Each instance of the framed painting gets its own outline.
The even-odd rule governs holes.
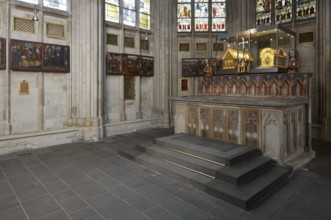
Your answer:
[[[222,72],[222,61],[218,59],[214,58],[212,58],[210,62],[211,64],[212,75],[217,75],[221,70]]]
[[[207,52],[207,43],[196,43],[196,52]]]
[[[42,70],[45,72],[61,72],[66,73],[70,72],[70,47],[68,46],[52,44],[43,44],[43,63]]]
[[[183,58],[182,61],[182,76],[185,77],[203,76],[204,74],[205,65],[204,62],[205,59],[193,58]]]
[[[11,40],[10,45],[10,62],[11,70],[22,71],[33,71],[38,72],[42,71],[42,43],[26,41],[16,40]]]
[[[118,35],[111,34],[107,34],[107,44],[111,45],[118,46]]]
[[[180,85],[181,91],[188,91],[188,79],[187,78],[183,78],[181,79],[180,80]]]
[[[0,38],[0,69],[6,69],[6,39],[2,38]]]
[[[222,43],[216,42],[218,43],[213,43],[213,51],[224,51],[224,44]]]
[[[139,76],[140,74],[139,67],[140,61],[139,56],[135,55],[125,54],[123,54],[122,62],[123,72],[124,75],[133,76]]]
[[[140,49],[143,50],[149,51],[149,40],[141,39],[140,42]]]
[[[121,75],[123,74],[122,67],[122,54],[114,53],[112,53],[108,52],[106,58],[106,73],[110,75]]]
[[[154,59],[153,57],[141,56],[140,59],[140,76],[145,77],[149,77],[154,75]]]

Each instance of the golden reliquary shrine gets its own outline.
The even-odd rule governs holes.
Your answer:
[[[296,33],[284,27],[277,25],[270,25],[268,26],[261,26],[257,28],[235,33],[223,33],[217,36],[217,41],[224,44],[224,54],[220,54],[216,57],[222,61],[222,70],[214,74],[224,74],[241,73],[245,72],[250,73],[268,73],[287,72],[288,60],[288,53],[293,50],[295,50],[295,45]]]

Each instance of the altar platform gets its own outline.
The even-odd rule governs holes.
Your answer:
[[[312,159],[315,155],[311,148],[311,113],[309,89],[310,79],[311,74],[288,74],[275,73],[269,74],[225,75],[224,76],[204,77],[199,78],[196,89],[197,94],[193,96],[170,97],[172,105],[175,133],[184,133],[211,138],[248,146],[254,147],[260,150],[265,156],[269,156],[280,164],[286,164],[291,166],[295,169],[301,167]]]

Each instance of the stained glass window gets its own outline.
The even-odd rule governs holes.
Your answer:
[[[226,31],[226,0],[177,0],[177,19],[178,23],[177,30],[179,32],[191,32],[192,30],[195,32],[219,32]]]
[[[209,19],[208,0],[195,0],[194,7],[195,18],[194,21],[194,30],[197,32],[205,32],[209,30],[209,26],[208,23]]]
[[[192,23],[191,16],[192,7],[191,4],[191,0],[178,0],[177,9],[177,16],[178,24],[177,28],[178,32],[191,32],[191,21]]]
[[[296,19],[299,20],[303,20],[312,18],[316,18],[316,0],[296,0],[297,4],[296,9]]]
[[[123,0],[123,22],[125,25],[132,26],[136,26],[136,11],[135,0]]]
[[[290,22],[292,21],[292,0],[276,0],[275,3],[275,23],[278,24]]]
[[[259,25],[270,24],[271,22],[271,0],[257,0],[256,3],[256,24]]]
[[[151,25],[150,22],[150,9],[151,3],[150,5],[150,0],[140,0],[140,16],[139,14],[140,20],[140,28],[150,30]]]
[[[105,11],[105,16],[107,21],[115,22],[118,23],[119,21],[119,0],[106,0]]]
[[[213,32],[225,31],[226,29],[226,7],[226,1],[224,0],[214,0],[212,3],[212,27],[211,27]]]

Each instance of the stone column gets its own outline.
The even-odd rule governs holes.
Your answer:
[[[72,104],[71,109],[71,116],[75,126],[81,127],[80,136],[79,138],[83,138],[85,140],[96,140],[102,137],[103,110],[103,93],[104,73],[103,69],[104,51],[104,0],[81,0],[79,1],[71,1],[72,7],[72,46],[71,50],[72,64],[71,74],[72,78],[71,95]]]
[[[322,139],[327,141],[331,141],[331,88],[330,84],[331,78],[331,43],[330,45],[331,39],[331,1],[327,0],[320,0],[318,7],[318,35],[319,39],[318,51],[318,55],[320,58],[318,66],[318,72],[319,76],[318,78],[319,82],[318,89],[321,96],[320,101],[321,111],[322,119],[321,117],[322,125]]]
[[[174,43],[177,38],[176,25],[176,10],[174,10],[176,7],[177,1],[173,0],[167,1],[153,1],[153,14],[152,16],[154,19],[153,27],[155,35],[154,39],[155,51],[154,50],[155,58],[155,74],[153,78],[154,82],[154,98],[155,108],[154,112],[155,116],[160,119],[160,124],[165,125],[169,124],[169,103],[168,98],[171,94],[170,95],[171,91],[175,91],[178,84],[178,80],[173,78],[178,74],[173,72],[172,65],[177,62],[176,54],[174,51]]]

